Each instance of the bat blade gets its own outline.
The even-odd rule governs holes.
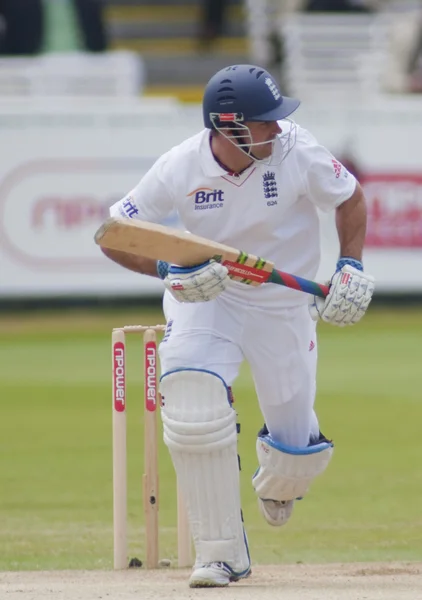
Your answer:
[[[251,285],[259,285],[268,279],[274,267],[273,263],[223,244],[184,231],[153,223],[125,218],[110,217],[97,231],[94,238],[96,243],[102,247],[121,251],[157,260],[161,260],[184,267],[195,266],[213,258],[226,266],[232,279]]]
[[[326,297],[328,293],[328,287],[324,285],[293,275],[276,270],[273,263],[257,256],[249,254],[231,247],[184,231],[153,223],[125,218],[109,217],[97,231],[94,238],[96,243],[101,247],[124,252],[157,260],[161,260],[184,267],[191,267],[205,262],[211,259],[215,259],[227,267],[231,279],[249,285],[256,286],[269,282],[321,297]]]

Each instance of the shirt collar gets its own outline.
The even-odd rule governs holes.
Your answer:
[[[203,134],[199,150],[201,167],[206,177],[219,177],[225,175],[227,175],[227,171],[216,161],[213,154],[211,150],[210,141],[210,129],[204,129]]]
[[[217,160],[212,151],[211,146],[211,134],[209,129],[204,129],[203,136],[200,145],[200,150],[199,148],[201,166],[206,177],[234,176],[236,178],[242,178],[245,174],[249,174],[250,168],[257,166],[253,163],[238,174],[234,174],[229,171]]]

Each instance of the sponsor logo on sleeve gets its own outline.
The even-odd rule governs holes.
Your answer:
[[[336,179],[339,179],[340,176],[342,171],[342,165],[337,160],[333,159],[332,160],[332,164],[333,166]]]
[[[121,207],[121,209],[122,215],[127,217],[130,218],[134,218],[139,212],[139,211],[136,206],[135,202],[132,196],[129,196],[122,200]]]

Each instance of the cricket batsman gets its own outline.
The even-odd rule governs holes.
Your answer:
[[[362,260],[366,225],[366,202],[360,185],[352,174],[308,132],[289,118],[300,105],[298,100],[283,96],[273,76],[258,65],[231,65],[217,72],[206,85],[203,100],[204,129],[162,155],[132,191],[110,208],[110,215],[159,223],[175,209],[186,231],[261,256],[283,266],[283,270],[314,280],[320,261],[319,211],[334,211],[341,255],[333,258],[333,273],[327,298],[312,297],[310,305],[306,294],[278,285],[247,286],[231,280],[225,267],[213,260],[188,269],[110,249],[102,249],[110,259],[131,270],[163,279],[165,288],[163,307],[168,327],[160,347],[163,433],[187,507],[197,557],[189,581],[190,587],[222,587],[251,575],[251,561],[241,511],[237,449],[236,413],[232,406],[230,389],[244,360],[249,363],[264,424],[256,439],[258,467],[252,479],[260,512],[269,525],[277,528],[289,521],[297,498],[304,498],[313,479],[325,471],[333,453],[333,444],[321,434],[315,410],[317,355],[316,323],[321,320],[339,327],[356,324],[366,312],[374,290],[374,278],[365,272]]]

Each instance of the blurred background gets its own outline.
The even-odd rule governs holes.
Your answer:
[[[267,67],[280,82],[284,93],[303,100],[294,118],[309,130],[357,175],[368,198],[369,218],[364,264],[377,280],[376,296],[362,324],[346,331],[320,326],[320,365],[317,404],[324,433],[337,443],[333,463],[283,533],[268,529],[259,518],[249,479],[256,467],[254,441],[261,422],[249,370],[245,367],[234,389],[243,429],[240,439],[244,509],[254,561],[417,560],[422,554],[421,491],[421,439],[422,231],[422,0],[0,0],[0,410],[0,569],[108,568],[112,565],[110,328],[161,322],[162,282],[125,271],[104,258],[92,238],[112,203],[127,193],[162,153],[202,128],[201,101],[204,84],[216,70],[234,63],[255,63]],[[142,468],[142,400],[141,345],[134,340],[130,344],[129,424],[131,553],[143,557],[140,475]],[[164,532],[164,556],[175,557],[175,479],[165,450],[161,447],[162,491],[161,515]],[[322,261],[318,279],[330,278],[339,251],[332,216],[321,215]],[[177,214],[165,222],[177,226]]]
[[[301,98],[302,105],[294,117],[307,128],[359,177],[369,201],[369,223],[365,264],[378,280],[377,294],[421,294],[422,288],[422,173],[420,146],[422,131],[422,2],[413,0],[80,0],[0,0],[0,303],[15,306],[31,299],[94,300],[116,297],[152,297],[161,294],[161,283],[128,273],[104,259],[92,242],[92,234],[107,214],[109,205],[132,189],[161,153],[202,128],[200,104],[204,85],[215,71],[229,64],[250,62],[266,66],[281,83],[284,93]],[[330,277],[337,249],[332,217],[321,219],[324,242],[320,277]],[[177,215],[172,215],[168,221],[176,225]]]

